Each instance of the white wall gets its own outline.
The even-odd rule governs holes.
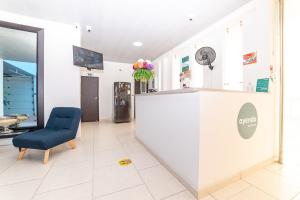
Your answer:
[[[134,92],[134,80],[132,74],[133,73],[132,64],[124,63],[112,62],[108,61],[104,61],[104,70],[102,71],[94,70],[91,72],[84,69],[82,69],[81,74],[83,75],[92,74],[92,76],[96,76],[99,77],[99,110],[100,120],[112,120],[113,108],[113,83],[116,82],[130,82],[131,84],[131,88],[132,100],[131,105],[132,111],[131,115],[133,118],[134,106],[134,100],[133,96]]]
[[[299,134],[298,132],[300,120],[300,92],[298,82],[300,71],[300,69],[298,65],[299,61],[299,52],[300,40],[299,36],[300,32],[300,29],[298,25],[300,22],[300,15],[299,11],[300,5],[300,0],[285,0],[285,13],[284,30],[285,34],[284,39],[284,101],[284,141],[284,163],[289,164],[295,164],[299,160],[296,152],[298,151],[299,143]]]
[[[60,106],[69,106],[80,107],[80,71],[78,67],[73,66],[73,60],[72,45],[80,46],[80,32],[70,25],[62,24],[15,14],[0,11],[0,20],[15,23],[31,26],[42,28],[44,29],[44,93],[45,115],[45,122],[46,122],[53,107]]]
[[[3,105],[4,107],[3,100],[3,59],[0,58],[0,116],[3,116]]]
[[[244,53],[245,54],[257,51],[258,55],[258,63],[247,66],[242,66],[244,71],[244,86],[251,82],[255,89],[257,78],[269,78],[269,68],[272,62],[271,58],[272,52],[272,16],[272,0],[254,0],[222,19],[188,40],[184,42],[155,60],[154,63],[159,63],[163,60],[170,59],[175,56],[179,59],[184,56],[189,55],[192,61],[191,63],[192,77],[192,87],[216,88],[219,89],[223,88],[223,67],[224,61],[223,57],[224,51],[224,40],[226,29],[234,23],[238,23],[242,20],[243,34],[243,49],[241,55],[241,60]],[[215,49],[217,56],[216,61],[212,64],[216,67],[213,71],[196,63],[194,58],[197,50],[204,46],[209,46]],[[162,90],[177,89],[168,84],[164,87],[164,83],[168,83],[168,80],[162,80]],[[164,71],[168,70],[173,76],[172,78],[178,79],[179,74],[174,74],[169,66],[162,66],[162,68],[167,68]],[[164,72],[161,79],[171,79]],[[158,67],[157,64],[154,66]]]
[[[251,65],[244,67],[244,82],[246,86],[250,81],[254,87],[256,87],[256,80],[259,78],[265,78],[269,77],[270,73],[270,67],[273,63],[273,57],[272,59],[273,49],[273,16],[273,0],[265,0],[263,1],[259,0],[255,0],[254,3],[255,3],[254,12],[252,12],[243,18],[243,32],[243,48],[244,54],[252,52],[257,51],[258,60],[257,64]]]

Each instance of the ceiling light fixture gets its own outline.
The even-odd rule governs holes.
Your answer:
[[[141,42],[134,42],[133,45],[137,47],[139,47],[143,46],[143,43]]]

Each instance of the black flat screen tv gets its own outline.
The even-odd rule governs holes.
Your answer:
[[[82,67],[85,67],[89,69],[97,69],[102,70],[104,69],[103,62],[103,55],[104,54],[93,51],[79,47],[75,46],[73,46],[73,61],[74,65]]]

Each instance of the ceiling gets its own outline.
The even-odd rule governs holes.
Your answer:
[[[22,31],[0,27],[0,58],[4,60],[10,60],[35,63],[36,61],[36,53],[37,37],[36,33],[34,33]]]
[[[226,15],[250,1],[251,0],[149,0],[61,0],[41,1],[35,0],[0,0],[1,10],[7,11],[39,18],[70,24],[79,23],[82,28],[82,46],[89,49],[104,53],[104,58],[107,60],[130,63],[139,58],[143,58],[152,60],[156,58],[197,33]],[[131,44],[136,41],[140,41],[145,44],[141,47],[135,47]],[[92,26],[92,31],[89,33],[84,29],[88,25]],[[193,21],[189,21],[189,14],[195,15]]]

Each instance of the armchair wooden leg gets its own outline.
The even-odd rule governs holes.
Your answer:
[[[22,148],[19,152],[18,160],[22,160],[23,159],[25,154],[27,150],[26,148]]]
[[[71,148],[71,149],[75,149],[76,148],[76,144],[75,140],[71,140],[69,141],[68,142],[68,143]]]
[[[48,150],[46,150],[44,155],[44,159],[43,163],[46,164],[48,163],[49,156],[50,150],[49,148]]]

